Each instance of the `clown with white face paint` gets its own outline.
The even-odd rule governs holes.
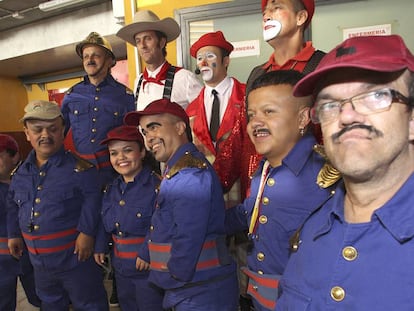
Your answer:
[[[230,207],[240,202],[244,199],[250,180],[248,163],[250,158],[254,158],[255,150],[246,132],[246,118],[244,98],[245,94],[245,85],[234,78],[227,75],[227,71],[230,61],[230,54],[233,50],[233,45],[226,39],[221,31],[203,34],[191,47],[190,53],[196,60],[197,68],[205,85],[197,98],[188,106],[186,111],[190,119],[190,124],[193,134],[195,144],[200,151],[204,153],[218,174],[225,194],[226,207]],[[219,103],[218,123],[212,122],[213,116],[214,98],[213,89],[216,93]],[[218,130],[215,136],[215,131],[211,131],[212,124],[218,124]],[[241,284],[241,293],[245,293],[245,285]],[[238,246],[237,252],[242,253]]]
[[[214,166],[219,176],[225,192],[231,191],[225,203],[229,206],[241,201],[247,187],[248,176],[247,171],[243,172],[240,156],[242,153],[243,141],[247,141],[246,145],[250,145],[255,149],[247,137],[244,101],[245,85],[227,75],[227,69],[230,63],[230,54],[234,48],[232,44],[226,40],[222,32],[218,31],[202,35],[191,47],[190,53],[196,60],[197,68],[205,85],[199,95],[188,107],[186,111],[190,118],[190,124],[193,134],[195,145],[207,158]],[[215,104],[219,106],[217,111],[213,112]],[[212,130],[215,123],[218,129]],[[240,127],[234,127],[240,123]],[[247,156],[251,154],[246,152]]]

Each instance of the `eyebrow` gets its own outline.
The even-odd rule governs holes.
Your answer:
[[[162,126],[162,124],[158,122],[151,122],[147,124],[146,127],[147,128],[149,128],[155,125],[156,126]]]

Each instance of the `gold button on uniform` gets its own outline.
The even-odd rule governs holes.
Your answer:
[[[270,201],[269,198],[265,197],[263,197],[262,201],[263,205],[267,205],[269,202]]]
[[[141,219],[142,215],[141,213],[137,213],[136,215],[139,219],[140,217]]]
[[[269,178],[267,181],[267,185],[271,187],[272,186],[275,184],[275,180],[273,178]]]
[[[92,133],[95,133],[97,131],[96,128],[92,128],[91,132],[92,130]]]
[[[259,275],[263,275],[265,273],[261,270],[257,270],[259,271],[257,272]]]
[[[342,254],[345,260],[350,261],[352,261],[356,259],[358,255],[357,251],[354,247],[350,246],[346,246],[342,251]]]
[[[334,300],[338,302],[342,301],[345,297],[345,293],[344,289],[338,286],[336,286],[332,288],[330,294],[333,300]]]
[[[260,251],[257,255],[257,260],[259,261],[263,261],[265,257],[266,256],[262,253]]]
[[[40,226],[38,225],[34,225],[33,229],[35,230],[39,230],[40,228]]]
[[[36,198],[35,201],[36,204],[38,204],[42,201],[41,200],[40,198]]]
[[[95,100],[99,100],[99,97],[97,96],[95,96]]]
[[[74,110],[74,114],[76,115],[80,113],[79,112],[78,110]]]
[[[123,200],[120,200],[119,203],[120,206],[123,206],[127,203]]]
[[[43,189],[43,187],[44,186],[40,185],[38,186],[37,187],[38,192],[39,191]]]
[[[98,107],[94,107],[93,109],[95,112],[99,110]]]
[[[90,142],[93,143],[95,142],[95,139],[91,139]]]
[[[265,215],[261,215],[259,218],[260,225],[261,224],[266,224],[268,220],[266,216]]]
[[[34,214],[34,217],[39,217],[40,216],[40,212],[36,211],[38,212],[34,212],[33,216]]]
[[[118,116],[119,114],[119,112],[114,112],[114,116]]]
[[[152,231],[154,230],[154,226],[152,224],[150,227],[151,232]]]
[[[39,175],[43,177],[46,176],[46,173],[42,171],[38,173],[40,174]]]

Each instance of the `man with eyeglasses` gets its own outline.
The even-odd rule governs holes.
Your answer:
[[[312,214],[292,239],[292,253],[281,283],[282,293],[275,310],[354,310],[397,310],[401,311],[412,310],[414,305],[413,287],[414,273],[412,266],[414,258],[414,193],[414,143],[413,99],[414,91],[414,58],[399,35],[360,37],[348,39],[328,53],[314,72],[302,79],[295,87],[294,94],[300,96],[313,94],[315,103],[312,114],[313,120],[320,123],[324,139],[326,154],[333,165],[342,173],[343,180],[329,200]]]

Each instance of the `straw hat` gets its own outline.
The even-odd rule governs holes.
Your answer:
[[[114,66],[116,62],[116,59],[112,49],[112,47],[108,40],[106,39],[96,32],[91,32],[85,39],[76,45],[76,52],[80,58],[82,58],[83,48],[87,45],[96,45],[101,47],[105,49],[110,55],[113,61],[111,66]]]
[[[147,10],[142,10],[144,11],[139,11],[135,14],[133,22],[130,24],[125,26],[118,31],[116,35],[132,45],[136,45],[134,36],[138,33],[146,31],[159,31],[165,34],[167,38],[167,42],[173,41],[179,36],[180,32],[180,28],[177,22],[172,18],[168,17],[160,20],[158,16],[151,11]]]

